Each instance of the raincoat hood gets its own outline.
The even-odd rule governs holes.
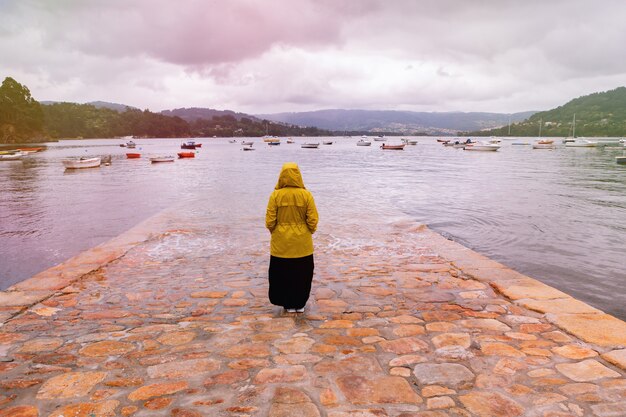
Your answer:
[[[297,164],[293,162],[288,162],[283,165],[280,173],[277,185],[275,187],[276,190],[281,189],[285,187],[295,187],[305,189],[301,173]]]

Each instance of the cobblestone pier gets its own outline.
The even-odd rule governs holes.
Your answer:
[[[250,218],[246,226],[177,222],[175,216],[162,214],[115,239],[0,293],[0,416],[126,416],[419,417],[472,416],[490,417],[533,416],[543,417],[626,416],[626,324],[555,289],[523,275],[444,238],[425,227],[405,222],[371,227],[362,224],[322,225],[315,238],[316,266],[312,295],[304,314],[287,314],[267,301],[268,236],[260,218]]]

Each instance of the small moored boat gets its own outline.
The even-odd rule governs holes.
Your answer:
[[[17,148],[17,150],[22,152],[33,153],[40,152],[46,149],[45,147],[24,147],[20,148]]]
[[[181,144],[181,149],[195,149],[202,146],[202,144],[198,143],[197,143],[194,141],[190,140],[185,143]]]
[[[322,141],[323,145],[331,145],[335,142],[331,141],[323,141],[323,143]]]
[[[540,140],[533,144],[533,149],[555,149],[557,145],[554,145],[553,140],[549,140],[545,139],[544,140]]]
[[[137,159],[141,157],[141,154],[139,153],[126,153],[127,160],[128,159]]]
[[[16,153],[12,153],[0,154],[0,161],[6,161],[19,160],[25,155],[21,152],[14,152]]]
[[[179,158],[179,159],[186,158],[195,158],[195,153],[193,152],[180,152],[177,154]]]
[[[253,146],[254,142],[252,141],[243,141],[240,143],[244,146]]]
[[[312,148],[317,148],[319,147],[319,143],[303,143],[301,146],[301,148],[309,148],[314,149]]]
[[[376,141],[386,141],[386,139],[383,135],[379,135],[373,139]]]
[[[66,169],[75,169],[90,168],[99,167],[101,164],[101,158],[97,157],[91,158],[80,157],[82,158],[73,158],[63,159],[62,162]]]
[[[617,156],[616,159],[616,163],[619,164],[626,164],[626,155],[622,156]]]
[[[150,160],[153,163],[170,162],[174,162],[175,158],[172,156],[159,156],[155,157],[151,157]]]
[[[137,146],[136,145],[132,140],[126,143],[126,147],[129,148],[133,149]]]
[[[371,142],[366,140],[361,139],[355,144],[358,146],[371,146]]]
[[[381,149],[386,150],[403,150],[405,146],[405,144],[397,145],[392,145],[382,144],[380,147]]]
[[[596,147],[598,146],[598,142],[584,139],[576,139],[576,140],[568,142],[565,143],[565,147]]]
[[[255,149],[251,146],[244,146],[242,149],[245,151],[254,151]]]
[[[462,149],[469,151],[497,151],[500,147],[501,146],[497,144],[487,143],[482,143],[479,142],[475,143],[468,144]]]
[[[418,141],[413,139],[402,139],[402,142],[408,145],[417,145],[418,143]]]

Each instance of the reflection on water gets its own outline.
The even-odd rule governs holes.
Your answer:
[[[615,315],[626,318],[626,275],[622,262],[626,247],[623,237],[626,230],[626,167],[615,165],[616,149],[559,149],[551,151],[512,146],[507,139],[497,153],[468,152],[443,147],[430,138],[419,138],[420,143],[401,152],[382,151],[377,147],[356,147],[357,138],[339,138],[334,145],[302,150],[298,144],[269,147],[257,138],[254,152],[242,152],[240,144],[231,144],[225,139],[206,140],[195,159],[166,164],[149,164],[147,155],[177,153],[180,140],[138,140],[139,160],[125,160],[125,151],[115,140],[67,141],[51,144],[48,150],[21,161],[0,162],[0,284],[4,288],[117,235],[160,210],[178,204],[188,208],[181,217],[195,211],[208,220],[207,233],[220,234],[219,224],[262,222],[267,199],[283,162],[294,161],[300,164],[306,184],[316,198],[323,228],[325,219],[371,227],[379,221],[386,224],[410,217],[480,252]],[[60,161],[64,156],[114,155],[111,167],[64,172]],[[376,242],[355,240],[351,242],[330,240],[327,244],[342,247],[376,246]],[[186,256],[175,251],[175,239],[163,248],[171,256]],[[219,245],[238,245],[221,234]]]

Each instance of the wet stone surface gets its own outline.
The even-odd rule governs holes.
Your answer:
[[[426,229],[404,225],[324,225],[316,236],[315,275],[312,292],[304,314],[288,314],[267,300],[268,237],[259,218],[259,227],[211,226],[198,223],[177,226],[138,245],[119,258],[24,310],[0,326],[0,416],[334,416],[402,416],[406,417],[499,416],[577,417],[625,415],[626,393],[623,346],[596,345],[563,330],[541,312],[532,311],[498,293],[488,281],[472,278],[456,265],[470,264],[474,275],[482,268],[493,272],[494,262],[463,248],[449,247]],[[26,291],[5,306],[32,299]]]

